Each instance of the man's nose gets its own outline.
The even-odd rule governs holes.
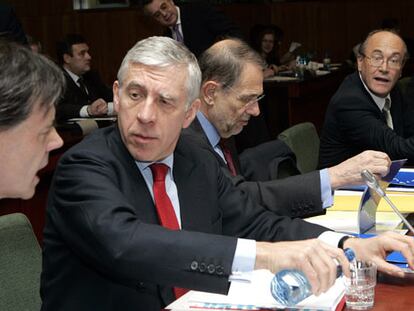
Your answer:
[[[148,97],[136,107],[138,107],[137,117],[140,121],[144,123],[148,123],[154,121],[156,116],[156,108],[155,110],[156,105],[155,101],[149,97]]]
[[[258,116],[260,113],[260,109],[258,101],[255,102],[249,106],[246,110],[247,113],[252,116]]]

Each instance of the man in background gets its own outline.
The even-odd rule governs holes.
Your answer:
[[[392,160],[407,158],[410,162],[414,164],[414,107],[402,99],[399,89],[395,86],[401,75],[402,70],[408,56],[405,43],[399,35],[392,30],[375,30],[369,34],[359,48],[357,59],[358,71],[346,77],[330,102],[327,110],[321,136],[319,166],[323,168],[335,165],[348,158],[368,149],[382,151],[388,154]]]
[[[63,40],[57,43],[57,54],[58,60],[63,70],[66,80],[66,90],[57,108],[57,121],[64,121],[71,118],[88,117],[96,117],[110,115],[113,113],[112,97],[112,92],[101,80],[97,72],[91,70],[91,62],[92,58],[89,52],[89,47],[84,38],[78,34],[67,34]]]
[[[28,48],[0,40],[0,175],[0,199],[8,197],[28,199],[32,197],[39,179],[37,175],[38,171],[47,165],[49,152],[62,146],[63,142],[54,128],[55,110],[55,105],[64,88],[64,79],[60,69],[45,57],[32,53]]]
[[[161,25],[170,28],[165,34],[184,44],[197,56],[210,46],[216,41],[228,36],[241,37],[241,32],[224,14],[214,9],[206,4],[196,3],[187,3],[176,6],[173,0],[142,0],[141,2],[145,13],[150,16]]]
[[[184,130],[184,135],[194,136],[196,144],[205,145],[215,154],[218,162],[232,177],[234,184],[245,190],[254,198],[268,209],[282,215],[293,217],[303,217],[322,213],[333,204],[332,190],[347,185],[363,184],[360,173],[363,169],[368,169],[380,176],[385,175],[388,171],[390,161],[387,155],[381,152],[367,151],[336,166],[323,170],[281,179],[272,179],[272,171],[286,162],[295,164],[287,155],[290,150],[284,143],[278,140],[271,141],[245,151],[240,155],[240,160],[243,165],[239,165],[239,156],[234,148],[229,147],[234,135],[240,133],[247,124],[252,116],[257,116],[260,112],[258,102],[263,95],[263,61],[259,54],[242,41],[238,39],[227,39],[216,43],[204,52],[199,59],[200,68],[202,72],[202,81],[200,93],[201,108],[190,127]],[[243,169],[247,167],[258,175],[258,170],[264,170],[268,174],[262,174],[259,182]]]

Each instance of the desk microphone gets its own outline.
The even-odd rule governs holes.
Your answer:
[[[414,234],[414,229],[404,216],[401,213],[388,197],[385,193],[384,191],[379,185],[378,181],[375,176],[370,171],[365,169],[361,172],[361,176],[364,181],[368,187],[372,189],[389,204],[394,211],[404,223],[410,231]]]

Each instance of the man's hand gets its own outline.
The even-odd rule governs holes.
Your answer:
[[[87,111],[90,117],[91,116],[100,116],[107,115],[108,111],[108,106],[106,102],[106,101],[101,98],[99,98],[89,105],[88,106]]]
[[[311,240],[289,242],[278,242],[274,243],[262,242],[256,242],[256,256],[255,269],[267,269],[275,273],[285,269],[296,269],[302,271],[306,276],[312,287],[312,292],[316,295],[326,291],[333,285],[336,279],[336,264],[334,258],[341,264],[345,275],[349,276],[349,263],[344,254],[343,250],[338,248],[332,247],[316,238]]]
[[[365,151],[335,166],[328,169],[332,190],[347,185],[356,185],[364,183],[361,177],[362,170],[367,169],[379,177],[385,176],[388,173],[391,162],[387,154],[377,151],[372,151]]]
[[[356,255],[357,259],[364,261],[373,261],[377,266],[378,270],[395,276],[404,277],[404,272],[400,268],[385,261],[388,252],[395,251],[400,251],[406,259],[411,269],[414,269],[414,238],[410,236],[406,236],[393,232],[387,232],[376,237],[364,239],[354,238],[347,239],[344,244],[344,248],[349,248],[353,249]]]

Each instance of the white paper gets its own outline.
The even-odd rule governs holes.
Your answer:
[[[277,304],[270,292],[270,284],[274,275],[269,270],[255,270],[246,277],[251,279],[251,282],[232,282],[230,288],[228,295],[215,294],[197,291],[191,291],[167,307],[167,309],[178,310],[210,309],[220,309],[224,310],[230,308],[252,310],[263,308],[284,309],[282,305]],[[333,286],[325,293],[317,297],[313,295],[304,300],[296,306],[300,309],[317,310],[335,310],[336,306],[344,294],[345,289],[342,279],[338,278]]]

